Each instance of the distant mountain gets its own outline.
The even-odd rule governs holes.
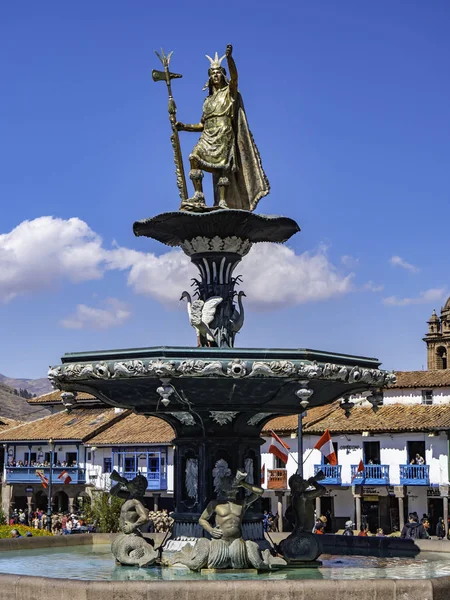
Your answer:
[[[48,379],[47,378],[33,379],[20,379],[10,378],[4,375],[0,374],[0,383],[1,383],[7,386],[18,390],[25,389],[32,394],[36,394],[37,397],[51,391],[53,389]]]
[[[46,416],[50,414],[50,410],[46,408],[34,405],[29,405],[25,399],[15,394],[14,393],[14,389],[0,382],[0,416],[25,421],[31,421]],[[27,381],[25,380],[15,380],[18,381]]]

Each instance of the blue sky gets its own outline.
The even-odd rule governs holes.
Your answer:
[[[189,284],[190,271],[183,256],[151,240],[133,237],[133,221],[178,208],[166,109],[166,89],[151,80],[151,70],[159,65],[153,49],[175,50],[171,69],[184,75],[173,83],[180,121],[195,122],[200,118],[208,61],[204,58],[232,42],[248,118],[273,189],[257,208],[259,213],[291,215],[303,229],[289,242],[287,250],[260,246],[244,262],[247,320],[237,342],[239,346],[305,347],[379,357],[386,368],[419,369],[427,363],[422,337],[432,308],[439,309],[449,294],[448,251],[450,132],[450,81],[448,75],[450,5],[446,2],[352,1],[289,2],[233,1],[196,8],[190,2],[106,1],[68,3],[23,1],[0,6],[0,138],[0,332],[0,372],[10,376],[39,377],[67,351],[160,345],[193,345],[196,340],[178,296]],[[185,158],[195,143],[195,134],[183,133],[182,142]]]

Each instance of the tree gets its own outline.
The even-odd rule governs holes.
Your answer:
[[[119,520],[121,508],[124,502],[124,500],[108,494],[104,492],[96,492],[90,507],[86,506],[86,517],[89,522],[95,524],[97,532],[104,533],[116,533],[119,529]]]

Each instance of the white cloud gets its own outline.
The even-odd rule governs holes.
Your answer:
[[[364,284],[363,283],[362,289],[365,291],[376,292],[380,292],[384,290],[384,285],[382,284],[375,284],[373,281],[369,280],[369,281]]]
[[[123,248],[119,248],[108,252],[106,269],[128,270],[127,282],[136,293],[151,296],[163,304],[178,305],[182,290],[190,288],[191,278],[198,277],[197,270],[186,255],[181,250],[173,249],[159,256],[149,253],[140,252]]]
[[[434,302],[438,302],[442,300],[445,296],[446,292],[445,288],[433,288],[422,292],[416,297],[399,298],[396,296],[391,296],[383,299],[383,304],[390,306],[394,306],[401,307],[420,304],[428,304]]]
[[[419,268],[403,259],[402,257],[398,256],[392,256],[389,260],[390,264],[393,266],[397,266],[409,271],[412,273],[416,273],[420,271],[420,268]]]
[[[75,313],[60,321],[60,323],[63,327],[71,329],[96,329],[100,330],[122,325],[132,315],[126,304],[114,298],[107,298],[104,303],[106,308],[96,308],[81,304],[77,305]]]
[[[105,248],[101,238],[84,222],[76,218],[66,220],[50,217],[42,217],[31,221],[25,221],[9,233],[0,235],[0,300],[7,302],[17,296],[52,288],[66,280],[77,282],[99,279],[109,270],[120,270],[126,272],[128,285],[137,293],[151,296],[165,305],[179,306],[180,293],[185,289],[189,289],[191,277],[198,277],[197,271],[188,258],[181,250],[171,250],[159,256],[113,245],[111,249]],[[298,255],[286,246],[273,244],[257,244],[236,270],[245,277],[243,288],[248,296],[249,305],[260,310],[269,310],[273,308],[329,299],[352,291],[353,274],[342,273],[329,260],[325,247]],[[104,310],[80,305],[75,315],[64,320],[64,327],[81,327],[80,323],[87,323],[94,311]]]
[[[86,223],[77,218],[65,220],[48,217],[41,217],[31,221],[24,221],[9,233],[0,235],[0,300],[7,302],[20,295],[49,288],[64,279],[74,282],[78,282],[101,278],[103,273],[101,266],[103,255],[101,238],[89,228]]]
[[[243,261],[240,270],[244,279],[243,288],[248,296],[248,303],[258,310],[265,310],[315,301],[326,300],[350,292],[352,288],[353,274],[344,275],[329,261],[325,247],[320,247],[316,253],[305,252],[299,255],[286,246],[275,244],[257,244]]]
[[[350,255],[343,255],[341,258],[341,262],[346,268],[351,269],[356,269],[359,265],[359,258],[356,258]]]

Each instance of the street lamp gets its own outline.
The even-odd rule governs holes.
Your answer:
[[[299,381],[300,387],[295,393],[300,400],[301,411],[298,415],[298,467],[297,471],[299,476],[303,477],[303,441],[302,422],[303,418],[306,414],[306,409],[309,404],[309,399],[313,393],[313,390],[308,387],[310,381],[306,380]]]
[[[52,504],[51,506],[52,498],[52,479],[54,458],[54,454],[55,444],[53,439],[49,439],[48,443],[50,447],[50,464],[48,484],[48,494],[47,517],[47,529],[51,534],[52,528]]]

